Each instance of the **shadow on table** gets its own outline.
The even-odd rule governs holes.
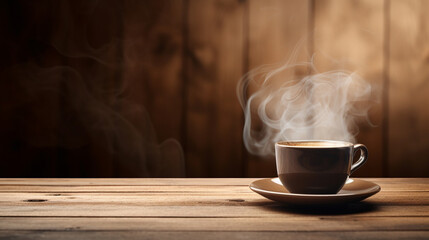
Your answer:
[[[356,202],[358,203],[353,203],[333,205],[287,205],[276,203],[268,205],[260,206],[268,210],[273,211],[279,212],[279,211],[298,214],[309,215],[343,215],[361,213],[375,211],[379,208],[376,204],[368,202]]]

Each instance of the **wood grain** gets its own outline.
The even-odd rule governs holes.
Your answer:
[[[383,191],[363,202],[343,208],[331,209],[294,209],[266,199],[251,191],[248,187],[251,179],[139,179],[140,185],[131,185],[136,184],[137,179],[122,180],[104,179],[92,179],[90,183],[79,180],[64,179],[56,184],[50,184],[42,181],[35,185],[32,181],[22,179],[19,185],[10,184],[10,180],[0,180],[0,216],[7,217],[19,216],[26,217],[63,217],[67,216],[80,217],[112,217],[116,216],[129,217],[191,217],[196,218],[217,217],[265,217],[269,218],[278,217],[282,218],[287,216],[298,217],[304,214],[328,215],[341,213],[355,214],[360,217],[423,217],[429,215],[428,187],[429,179],[370,179],[381,185]]]
[[[4,177],[9,176],[37,177],[53,175],[58,167],[58,152],[56,147],[59,141],[57,130],[60,125],[60,104],[59,81],[45,78],[44,70],[64,64],[64,57],[50,44],[54,38],[57,25],[50,22],[59,15],[51,10],[59,6],[55,3],[34,9],[33,3],[22,1],[2,1],[1,6],[0,45],[2,56],[0,63],[0,154],[6,160],[1,162],[0,169],[0,175]],[[27,121],[31,118],[31,123]]]
[[[197,202],[202,205],[221,205],[227,202],[232,205],[263,205],[262,200],[265,200],[245,187],[241,188],[231,187],[227,189],[223,188],[216,188],[205,186],[206,191],[202,191],[202,186],[183,187],[177,186],[175,190],[171,188],[163,187],[159,187],[158,191],[153,190],[155,187],[144,189],[140,188],[134,191],[125,188],[121,192],[111,188],[107,188],[103,191],[94,190],[90,192],[86,191],[56,191],[44,192],[26,191],[24,187],[23,192],[11,191],[2,191],[0,194],[2,201],[9,204],[16,202],[28,202],[27,199],[41,199],[59,204],[63,204],[68,202],[75,203],[101,203],[109,199],[111,203],[132,202],[139,203],[146,206],[163,206],[171,204],[183,203],[185,205],[191,205]],[[414,189],[407,191],[384,191],[371,199],[383,205],[390,205],[393,200],[395,204],[408,205],[415,203],[428,204],[425,200],[429,194],[428,192]],[[237,196],[235,197],[230,194],[230,191],[237,191]],[[163,197],[163,202],[155,202],[159,197]],[[411,194],[415,197],[411,199],[405,198]],[[27,206],[31,206],[31,200]],[[189,196],[184,195],[187,192]],[[384,201],[390,199],[391,201]]]
[[[375,127],[364,121],[359,123],[359,134],[357,137],[357,142],[365,144],[368,148],[370,153],[370,157],[367,163],[353,175],[358,176],[382,176],[383,166],[383,136],[382,115],[384,104],[382,101],[383,73],[383,58],[384,2],[381,0],[374,1],[370,0],[366,1],[345,1],[324,0],[320,1],[315,1],[314,12],[314,43],[315,65],[319,72],[323,72],[332,70],[345,69],[351,71],[355,71],[363,77],[366,81],[372,85],[373,92],[371,97],[371,101],[364,103],[373,105],[369,113],[369,119]]]
[[[0,230],[29,231],[35,230],[44,231],[60,231],[72,228],[81,231],[170,231],[241,231],[268,232],[290,231],[301,232],[311,229],[313,232],[352,231],[412,231],[416,231],[420,230],[429,231],[429,224],[427,224],[427,219],[420,217],[410,217],[404,225],[404,218],[398,217],[394,218],[388,217],[375,218],[369,217],[333,217],[329,218],[309,217],[285,217],[274,218],[184,218],[179,220],[172,218],[104,218],[102,222],[99,218],[89,218],[81,217],[77,222],[76,218],[52,217],[41,218],[35,217],[22,218],[6,217],[0,219]]]
[[[185,166],[182,147],[178,141],[183,141],[183,128],[184,97],[183,93],[184,83],[182,78],[183,64],[183,50],[184,46],[183,27],[184,12],[183,1],[170,0],[156,1],[124,1],[124,17],[123,21],[124,33],[123,46],[124,50],[123,73],[124,80],[123,85],[126,91],[124,101],[121,106],[123,116],[133,125],[128,134],[119,140],[129,145],[141,145],[129,149],[131,159],[124,160],[132,163],[142,161],[145,165],[146,171],[133,175],[148,177],[185,177]],[[140,170],[137,166],[135,171]]]
[[[429,101],[429,87],[428,83],[429,73],[428,67],[429,51],[428,41],[429,37],[429,18],[425,10],[429,8],[429,3],[423,0],[403,1],[392,0],[390,4],[390,26],[389,49],[390,53],[389,62],[389,77],[388,96],[389,105],[388,114],[388,152],[389,160],[387,168],[390,176],[427,176],[429,169],[429,163],[426,159],[429,152],[429,128],[427,123],[429,119],[429,111],[427,105]]]
[[[171,137],[179,140],[185,148],[188,176],[213,177],[240,176],[267,177],[276,175],[273,157],[268,157],[266,161],[248,154],[242,147],[242,113],[235,95],[236,83],[244,73],[262,64],[272,64],[286,59],[298,42],[303,48],[298,60],[308,60],[308,55],[316,52],[316,64],[321,72],[335,67],[327,59],[343,61],[342,67],[357,71],[374,86],[373,98],[374,106],[370,111],[370,119],[376,128],[361,122],[357,141],[368,145],[370,160],[355,176],[429,176],[429,162],[425,160],[429,150],[428,103],[428,18],[425,11],[428,6],[425,0],[400,1],[394,0],[359,1],[313,0],[295,1],[221,0],[199,1],[194,0],[124,1],[109,0],[100,2],[44,0],[37,4],[21,0],[1,2],[0,25],[2,56],[0,64],[0,154],[3,159],[0,170],[2,177],[80,177],[185,176],[184,161],[154,161],[146,166],[146,159],[172,159],[183,152],[174,150],[160,158],[160,143]],[[142,150],[140,140],[149,142],[155,147],[148,151]],[[176,147],[178,142],[168,142]]]
[[[123,175],[114,167],[121,164],[118,157],[112,154],[111,144],[117,140],[108,125],[113,119],[112,115],[117,112],[118,101],[117,90],[122,80],[120,76],[121,72],[121,63],[122,47],[118,41],[122,36],[122,4],[111,0],[93,4],[76,1],[65,1],[57,6],[56,10],[51,11],[56,14],[57,23],[52,44],[64,58],[63,66],[59,66],[61,73],[56,80],[59,84],[60,100],[60,108],[58,113],[61,118],[58,133],[59,142],[57,146],[59,159],[56,165],[58,170],[57,176],[69,177],[73,176],[86,177],[92,176],[96,177],[119,176]],[[83,132],[87,134],[76,134]]]
[[[235,191],[244,192],[249,192],[248,185],[240,186],[234,186],[227,187],[223,185],[201,185],[202,187],[194,185],[183,185],[161,186],[157,185],[153,186],[143,185],[125,185],[121,186],[117,185],[80,186],[68,185],[41,186],[31,185],[5,185],[1,187],[0,192],[19,192],[23,191],[35,193],[39,192],[43,193],[56,192],[123,192],[151,192],[155,191],[176,192],[181,192],[198,191],[205,192],[209,191],[218,192],[226,192],[233,187]],[[395,191],[391,189],[398,189],[405,192],[410,191],[424,191],[427,186],[426,184],[411,184],[396,186],[392,184],[390,189],[381,184],[380,185],[384,191]],[[413,189],[409,189],[409,186],[413,186]]]
[[[107,178],[75,178],[71,179],[57,178],[39,178],[30,180],[23,178],[2,178],[0,181],[0,189],[7,187],[11,188],[15,186],[18,192],[21,188],[19,187],[35,187],[40,189],[40,187],[47,187],[48,191],[50,186],[54,192],[54,189],[69,188],[69,191],[75,187],[95,187],[94,189],[101,187],[107,187],[112,186],[119,190],[118,186],[123,186],[131,188],[135,186],[142,186],[155,188],[158,186],[174,189],[174,186],[189,186],[208,186],[233,187],[248,187],[250,183],[258,179],[256,178],[194,178],[190,179],[178,178],[123,178],[119,179]],[[362,178],[365,180],[374,182],[380,185],[383,191],[423,191],[428,190],[429,178]]]
[[[244,5],[243,1],[212,0],[208,1],[190,0],[188,4],[188,11],[186,23],[187,28],[186,77],[186,101],[187,105],[186,120],[186,143],[187,175],[193,177],[221,177],[242,176],[242,140],[241,136],[242,122],[242,113],[236,95],[235,87],[243,73],[243,52],[242,48],[244,40],[243,30],[244,12]]]
[[[40,239],[102,238],[106,239],[123,237],[132,238],[162,238],[171,237],[178,239],[209,238],[207,239],[232,238],[267,239],[281,237],[286,239],[303,238],[338,239],[337,237],[351,239],[392,239],[427,238],[429,234],[429,179],[366,179],[379,183],[382,187],[382,191],[365,201],[344,206],[324,207],[315,207],[309,206],[302,208],[280,204],[264,198],[248,189],[248,183],[256,179],[180,179],[0,179],[0,238],[11,239],[31,238]]]
[[[182,139],[181,133],[183,105],[183,82],[181,76],[183,65],[183,18],[183,0],[166,0],[153,2],[149,1],[131,1],[125,1],[123,25],[124,29],[124,39],[123,43],[124,51],[124,80],[129,88],[129,100],[135,100],[146,108],[156,132],[157,139],[163,141],[169,138]]]
[[[311,239],[315,238],[323,240],[334,239],[349,239],[353,240],[364,239],[425,239],[429,236],[427,231],[380,231],[340,232],[309,232],[305,231],[301,232],[292,232],[288,231],[282,232],[269,231],[265,232],[256,232],[252,231],[244,232],[221,232],[199,231],[172,231],[168,232],[146,231],[77,231],[72,228],[62,231],[0,231],[0,237],[7,239],[23,239],[30,235],[34,239],[58,239],[63,240],[72,239],[82,239],[84,238],[105,240],[122,238],[131,239],[187,239],[206,239],[210,240],[225,239],[256,239],[260,240],[283,239],[287,240],[302,239]]]
[[[284,64],[291,56],[294,49],[298,48],[297,62],[304,62],[309,60],[307,45],[308,47],[307,33],[310,23],[310,8],[311,6],[310,1],[292,1],[272,0],[266,1],[250,0],[248,3],[248,52],[248,71],[256,68],[260,66],[269,64],[273,65]],[[246,176],[257,177],[272,177],[276,176],[276,170],[274,156],[260,157],[254,156],[250,154],[246,154]],[[297,72],[285,74],[285,79],[291,78],[303,73]],[[258,86],[251,85],[248,90],[249,96],[258,89]],[[253,123],[256,127],[260,126],[259,119],[255,118]]]

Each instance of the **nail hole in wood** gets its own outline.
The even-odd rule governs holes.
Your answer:
[[[24,200],[24,202],[45,202],[49,200],[44,199],[27,199],[29,200]]]

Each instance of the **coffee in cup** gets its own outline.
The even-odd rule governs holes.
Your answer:
[[[335,194],[339,192],[350,175],[352,173],[366,162],[368,157],[368,149],[363,145],[340,141],[335,141],[321,140],[319,141],[284,141],[275,143],[276,160],[277,172],[280,180],[285,188],[291,193],[308,194]],[[353,155],[360,150],[360,159],[355,163],[353,163]]]

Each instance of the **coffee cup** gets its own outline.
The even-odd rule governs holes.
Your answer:
[[[275,147],[277,172],[280,180],[285,188],[291,193],[308,194],[335,194],[339,192],[344,185],[351,173],[352,173],[366,162],[368,157],[368,150],[363,144],[354,144],[342,141],[334,141],[322,140],[320,141],[288,141],[276,142]],[[356,163],[353,163],[354,154],[360,150],[360,156]]]

